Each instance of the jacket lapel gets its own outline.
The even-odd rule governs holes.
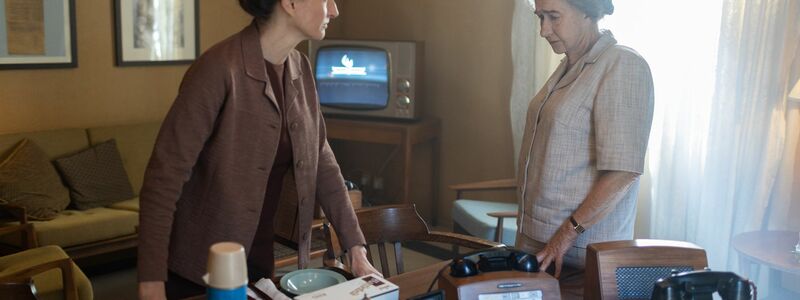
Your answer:
[[[242,43],[242,52],[245,69],[248,76],[264,83],[265,87],[264,94],[272,104],[276,110],[280,111],[273,89],[269,83],[266,72],[266,64],[261,50],[259,30],[254,20],[250,25],[243,30],[241,39]]]
[[[300,53],[295,50],[290,52],[285,65],[288,70],[289,79],[285,87],[285,101],[287,113],[292,111],[292,109],[295,104],[299,92],[296,87],[301,86],[300,81],[303,74],[300,64],[302,58]]]

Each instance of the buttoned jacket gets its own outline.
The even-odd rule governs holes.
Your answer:
[[[257,27],[255,23],[214,46],[197,59],[185,74],[177,96],[161,127],[140,194],[139,261],[139,281],[163,281],[167,279],[167,269],[202,285],[201,276],[205,273],[209,246],[217,242],[231,241],[243,244],[248,254],[257,229],[268,181],[277,149],[283,124],[287,124],[294,158],[293,170],[298,197],[297,224],[300,268],[307,266],[310,249],[310,232],[315,202],[320,204],[327,217],[339,231],[339,237],[345,249],[365,242],[350,203],[339,167],[329,146],[310,65],[306,57],[295,50],[291,51],[285,64],[287,75],[285,86],[286,122],[282,122],[280,109],[268,80]]]

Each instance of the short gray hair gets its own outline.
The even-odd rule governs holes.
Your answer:
[[[595,21],[602,19],[605,15],[609,15],[613,14],[614,10],[614,6],[611,0],[566,0],[568,3],[582,12]]]

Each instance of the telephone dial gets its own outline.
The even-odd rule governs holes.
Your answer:
[[[474,276],[484,272],[503,271],[509,271],[513,270],[525,272],[539,272],[539,266],[536,256],[510,247],[498,247],[467,254],[461,257],[454,258],[450,266],[450,275],[454,277],[465,277]]]
[[[679,273],[675,271],[668,277],[659,279],[655,284],[651,299],[656,300],[711,300],[714,293],[718,293],[723,300],[749,300],[754,299],[755,291],[755,285],[750,281],[731,272],[715,272],[707,268],[702,270]]]

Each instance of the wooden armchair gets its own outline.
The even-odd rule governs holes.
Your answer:
[[[402,242],[413,241],[435,242],[456,245],[474,249],[480,249],[498,246],[500,244],[479,238],[448,232],[431,231],[414,206],[392,205],[365,208],[356,211],[360,226],[368,245],[377,245],[381,271],[385,277],[390,277],[389,261],[386,247],[386,243],[393,244],[395,264],[398,276],[404,272]],[[374,264],[368,246],[368,259]]]
[[[63,300],[92,299],[92,289],[89,280],[60,247],[56,246],[37,247],[37,242],[33,225],[28,223],[23,208],[4,204],[3,211],[10,212],[16,219],[21,220],[19,225],[9,225],[0,227],[0,235],[13,234],[19,234],[25,250],[20,252],[0,257],[0,299],[18,299],[59,298],[56,294],[61,294]]]
[[[517,181],[513,178],[452,185],[448,187],[456,192],[456,198],[452,212],[455,232],[467,234],[487,239],[491,239],[499,243],[505,242],[513,247],[515,236],[504,238],[504,231],[516,231],[516,224],[508,224],[511,226],[505,226],[504,220],[507,218],[517,218],[517,204],[492,201],[478,200],[470,200],[463,198],[463,194],[467,192],[490,191],[503,191],[501,190],[514,191],[517,187]],[[495,223],[496,218],[496,226],[492,227]]]
[[[672,270],[683,271],[699,270],[707,267],[707,260],[705,250],[691,243],[679,241],[657,240],[625,240],[590,244],[587,249],[584,299],[600,299],[605,300],[628,299],[649,299],[657,279],[669,276]]]

